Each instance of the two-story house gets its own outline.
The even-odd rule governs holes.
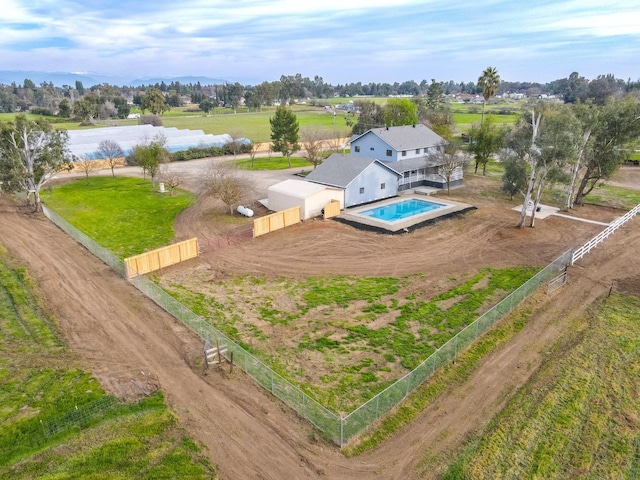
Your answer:
[[[429,156],[436,150],[437,146],[444,142],[443,138],[424,125],[419,124],[408,126],[375,128],[351,139],[351,155],[361,157],[373,157],[384,163],[400,174],[398,185],[399,191],[423,185],[446,189],[446,180],[440,173],[441,165]],[[460,166],[451,178],[451,186],[462,184],[463,170]]]

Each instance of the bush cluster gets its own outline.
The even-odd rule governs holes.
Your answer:
[[[220,147],[210,146],[212,147],[190,147],[189,149],[175,152],[171,154],[172,161],[183,161],[211,157],[230,155],[234,154],[234,143],[230,142]],[[251,144],[235,144],[236,154],[245,153],[249,153],[251,150]]]

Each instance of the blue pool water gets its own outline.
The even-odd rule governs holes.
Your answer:
[[[443,207],[444,205],[428,201],[415,199],[406,200],[390,204],[359,212],[362,215],[385,221],[394,221],[404,219],[431,211]]]

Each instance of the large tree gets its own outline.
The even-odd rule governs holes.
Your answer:
[[[385,110],[383,106],[367,99],[363,101],[357,101],[353,103],[359,113],[357,123],[353,126],[352,133],[354,135],[359,135],[373,128],[384,127],[385,123],[384,114]]]
[[[640,135],[640,105],[637,99],[630,97],[624,99],[609,102],[598,111],[596,120],[590,128],[590,134],[584,150],[584,165],[582,169],[582,177],[576,191],[574,204],[582,205],[584,201],[584,197],[590,193],[598,183],[611,177],[619,168],[628,155],[628,151],[622,148],[627,143],[637,139]]]
[[[68,136],[66,132],[55,130],[47,120],[30,121],[23,115],[18,115],[13,123],[7,123],[0,125],[0,178],[3,182],[3,188],[15,191],[22,191],[26,193],[29,200],[33,195],[34,211],[41,211],[40,191],[42,187],[61,171],[71,169],[72,156],[67,149]]]
[[[484,70],[478,80],[478,88],[482,88],[483,102],[483,107],[482,111],[481,124],[483,124],[486,104],[490,98],[496,95],[500,82],[500,77],[497,71],[494,67],[489,67]]]
[[[418,116],[416,104],[407,98],[392,98],[388,100],[384,109],[384,118],[386,126],[395,126],[414,125],[418,123]]]
[[[163,114],[167,110],[169,110],[169,106],[166,102],[164,94],[159,90],[155,88],[151,88],[141,97],[141,108],[143,112],[146,110],[150,111],[154,115],[159,115]]]
[[[291,155],[301,149],[298,143],[299,137],[299,124],[296,116],[293,111],[284,105],[277,106],[274,116],[270,118],[272,147],[273,151],[278,152],[287,157],[289,167],[291,167]]]

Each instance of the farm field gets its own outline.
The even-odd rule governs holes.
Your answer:
[[[162,392],[145,397],[138,391],[129,393],[127,402],[121,403],[116,397],[106,394],[102,387],[90,373],[83,370],[81,362],[65,344],[64,339],[55,324],[55,318],[45,314],[38,302],[28,270],[16,264],[0,243],[0,399],[2,428],[0,432],[0,477],[16,479],[39,478],[68,478],[79,475],[85,478],[93,476],[152,478],[172,476],[206,479],[215,476],[215,470],[206,459],[201,447],[188,438],[164,403]],[[157,389],[143,379],[137,379],[141,388],[153,392]]]
[[[238,109],[236,114],[230,109],[217,109],[208,116],[201,112],[187,111],[197,106],[172,108],[162,116],[163,126],[168,127],[202,130],[206,133],[213,134],[227,133],[235,138],[245,137],[256,143],[270,142],[270,128],[269,119],[273,114],[273,108],[265,108],[260,112],[248,112],[244,109]],[[308,128],[319,129],[329,136],[342,138],[350,136],[351,129],[346,121],[356,122],[357,118],[349,113],[338,110],[334,120],[333,110],[307,105],[294,105],[293,109],[299,121],[301,133]],[[473,124],[480,124],[482,105],[472,105],[454,102],[450,106],[455,127],[454,132],[459,134],[470,130]],[[487,105],[486,115],[493,115],[497,125],[508,125],[514,123],[517,118],[517,113],[503,114],[503,110],[517,110],[521,104],[501,102]],[[61,122],[59,117],[46,117],[60,129],[75,129],[98,128],[102,126],[137,125],[137,119],[120,119],[97,120],[94,127],[82,127],[76,122]],[[332,105],[360,100],[358,98],[335,98],[327,102]],[[0,120],[12,120],[16,114],[0,114]],[[372,100],[382,104],[386,103],[387,98],[368,99],[360,98],[362,100]],[[28,119],[37,119],[37,115],[28,115]]]
[[[465,450],[447,471],[445,479],[476,478],[636,478],[640,477],[640,374],[640,324],[640,276],[618,285],[618,290],[631,296],[616,293],[593,306],[593,310],[574,320],[570,332],[555,346],[553,358],[548,360],[529,382],[492,421],[486,430],[474,438]]]
[[[28,264],[56,310],[61,312],[74,348],[111,392],[122,390],[129,382],[129,371],[152,370],[182,424],[186,425],[193,437],[209,446],[209,454],[223,478],[250,478],[267,471],[271,478],[434,478],[445,471],[452,453],[466,436],[481,428],[537,369],[570,320],[609,289],[610,280],[637,277],[637,253],[625,246],[638,244],[638,232],[633,221],[573,270],[573,280],[553,298],[534,298],[529,321],[512,340],[488,355],[466,375],[464,381],[428,403],[409,425],[404,420],[379,448],[349,460],[316,436],[312,430],[240,374],[200,370],[201,345],[143,298],[129,291],[128,286],[63,234],[46,223],[4,207],[0,212],[1,221],[12,228],[2,230],[0,237]],[[297,277],[348,274],[367,277],[401,277],[422,272],[436,278],[462,277],[484,265],[505,269],[510,264],[537,266],[545,264],[567,245],[575,245],[602,229],[597,225],[554,217],[539,221],[535,229],[514,230],[517,213],[508,208],[512,205],[497,204],[493,191],[495,180],[470,175],[466,186],[451,195],[479,208],[460,220],[452,220],[403,236],[382,236],[358,231],[334,222],[310,222],[246,243],[207,253],[199,262],[166,270],[166,275],[180,275],[183,267],[209,270],[210,279],[228,279],[244,275]],[[197,203],[177,217],[176,232],[220,232],[233,226],[209,225],[213,206]],[[618,210],[585,205],[573,214],[603,222],[621,215]],[[253,453],[258,449],[265,453],[258,459]]]

